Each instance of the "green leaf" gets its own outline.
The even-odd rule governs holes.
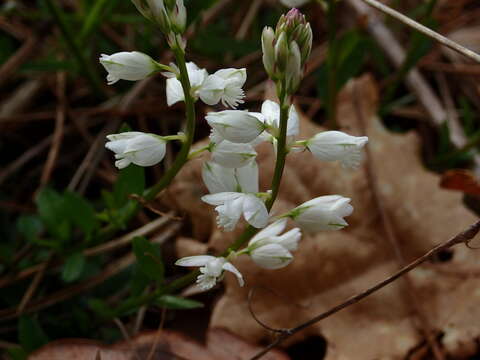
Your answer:
[[[130,289],[131,295],[135,297],[140,295],[150,283],[150,277],[145,274],[140,268],[139,264],[135,264],[132,272]]]
[[[27,316],[23,316],[19,318],[18,331],[18,339],[24,350],[31,352],[44,345],[48,342],[48,338],[41,327],[36,319],[33,319]]]
[[[86,260],[84,255],[80,252],[71,255],[67,258],[63,266],[62,275],[62,280],[68,283],[77,280],[81,275],[84,269]]]
[[[133,194],[142,195],[145,188],[145,173],[144,168],[136,165],[131,164],[126,168],[121,170],[117,180],[114,185],[114,190],[113,194],[115,202],[115,206],[118,208],[124,205],[129,200],[128,195]]]
[[[11,348],[7,349],[7,352],[11,360],[27,360],[28,354],[26,351],[19,347],[13,347],[15,348]]]
[[[99,223],[95,215],[95,211],[93,207],[87,200],[80,196],[74,193],[66,191],[64,195],[64,206],[69,216],[71,223],[75,225],[81,229],[85,234],[90,234],[99,227]]]
[[[169,309],[192,309],[204,307],[203,303],[193,300],[175,296],[171,295],[164,295],[155,300],[155,304],[161,307]]]
[[[159,247],[152,244],[146,239],[142,237],[136,237],[133,241],[133,250],[137,259],[138,265],[141,271],[152,280],[162,283],[164,279],[164,267]]]
[[[70,235],[70,228],[68,220],[68,215],[65,209],[64,204],[65,204],[63,196],[51,188],[44,188],[38,193],[36,200],[37,207],[41,218],[52,236],[54,236],[56,240],[64,241],[68,239]]]
[[[43,229],[43,224],[41,220],[38,216],[32,215],[23,215],[18,218],[17,223],[17,230],[26,240],[33,243]]]
[[[102,318],[107,319],[114,317],[114,312],[112,308],[106,303],[103,300],[93,298],[88,300],[88,305],[92,311],[93,311]]]

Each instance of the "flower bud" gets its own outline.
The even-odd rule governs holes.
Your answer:
[[[161,31],[168,35],[171,29],[171,25],[169,17],[165,5],[164,0],[131,0],[137,9],[144,17],[158,25],[160,27]]]
[[[210,126],[215,129],[217,133],[221,135],[225,139],[235,143],[248,143],[252,141],[260,135],[264,131],[265,127],[264,123],[256,118],[255,116],[250,115],[248,111],[234,110],[226,110],[219,112],[211,112],[207,114],[206,119]]]
[[[107,138],[110,141],[105,144],[106,148],[114,152],[116,160],[115,165],[117,168],[122,169],[133,163],[140,166],[152,166],[158,163],[164,158],[166,151],[166,141],[160,137],[155,135],[139,132],[125,132],[123,133],[108,135]]]
[[[350,215],[353,211],[353,207],[349,204],[351,199],[336,195],[331,195],[329,196],[322,196],[308,201],[289,212],[288,216],[298,223],[302,229],[310,232],[314,232],[328,230],[339,230],[349,225],[343,218]]]
[[[116,83],[119,79],[126,80],[135,81],[144,79],[159,69],[158,64],[149,56],[140,52],[132,51],[134,52],[121,52],[110,55],[102,54],[99,60],[100,62],[108,72],[107,79],[109,85]]]
[[[356,168],[360,165],[361,159],[361,149],[368,143],[368,137],[355,137],[339,131],[326,131],[317,134],[306,142],[306,146],[312,153],[317,158],[324,161],[340,161],[343,167],[348,168]]]
[[[261,42],[262,40],[263,63],[266,71],[268,75],[272,78],[274,77],[275,65],[275,49],[274,51],[275,35],[274,30],[270,27],[264,27],[262,34]]]
[[[287,93],[293,94],[297,89],[300,83],[303,76],[303,69],[301,63],[301,56],[299,48],[296,42],[292,41],[288,58],[287,62],[286,73],[286,87]]]
[[[185,31],[187,19],[187,13],[183,0],[176,0],[176,2],[170,13],[170,19],[172,26],[173,33],[174,32],[178,34],[182,34]]]
[[[289,51],[289,46],[287,36],[285,32],[281,32],[277,39],[275,46],[275,53],[276,69],[280,74],[285,74],[288,59]],[[282,76],[280,75],[280,77],[284,77]]]

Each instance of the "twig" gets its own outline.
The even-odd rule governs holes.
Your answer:
[[[108,265],[102,273],[78,284],[65,288],[54,293],[45,298],[32,302],[30,306],[24,309],[24,313],[28,313],[35,312],[66,300],[103,283],[107,279],[115,275],[132,264],[135,260],[135,255],[131,253]],[[162,243],[175,234],[180,227],[178,223],[174,223],[159,236],[155,240],[156,243]],[[19,315],[18,314],[15,307],[12,308],[0,310],[0,321],[4,321],[15,318]]]
[[[384,25],[374,11],[363,3],[364,0],[347,0],[349,4],[353,7],[358,14],[367,18],[367,26],[368,30],[388,56],[390,60],[397,68],[401,67],[406,57],[405,51],[389,29]],[[406,83],[408,87],[416,96],[418,100],[429,114],[434,126],[438,127],[442,125],[447,117],[446,112],[438,98],[427,82],[416,68],[412,68],[406,78]]]
[[[394,251],[395,256],[400,267],[404,266],[406,262],[402,248],[401,248],[390,217],[386,209],[380,192],[376,174],[375,173],[375,164],[369,145],[365,147],[366,158],[365,165],[368,181],[373,197],[374,202],[378,210],[384,230],[387,239]],[[417,317],[420,321],[420,327],[436,360],[444,360],[445,357],[435,340],[431,326],[429,321],[424,314],[419,300],[416,294],[415,287],[410,277],[410,274],[406,274],[404,280],[407,290],[407,294],[409,297],[414,311]],[[362,103],[362,97],[357,83],[353,84],[353,104],[355,109],[356,117],[362,131],[362,135],[367,135],[365,118]]]
[[[398,20],[408,26],[422,33],[440,43],[460,53],[465,56],[470,58],[477,62],[480,62],[480,55],[473,51],[455,42],[419,23],[402,14],[391,8],[383,4],[376,0],[360,0],[382,12]]]
[[[303,323],[296,327],[286,330],[273,342],[249,360],[255,360],[259,359],[265,354],[291,336],[320,321],[360,301],[388,285],[412,270],[439,253],[461,243],[467,244],[477,235],[480,230],[480,219],[478,221],[462,232],[450,239],[436,246],[426,253],[387,278],[366,290],[351,297],[345,301]]]
[[[153,360],[154,354],[155,356],[155,351],[157,347],[159,341],[161,330],[163,329],[166,317],[166,307],[164,307],[161,312],[161,316],[158,329],[154,337],[154,341],[151,347],[147,360]]]
[[[252,4],[250,4],[247,13],[244,18],[240,27],[235,36],[236,41],[237,40],[244,40],[250,27],[253,21],[256,17],[259,9],[262,4],[263,0],[253,0]]]
[[[66,72],[61,72],[57,74],[57,95],[58,103],[56,112],[55,129],[53,135],[51,147],[40,179],[40,187],[44,186],[49,182],[59,151],[63,139],[66,108],[65,86],[66,80]]]
[[[162,226],[169,222],[171,214],[167,214],[168,216],[159,218],[127,234],[106,243],[82,251],[84,256],[93,256],[107,252],[112,251],[129,244],[136,236],[145,236],[160,228]],[[7,276],[0,279],[0,289],[13,283],[29,277],[41,270],[46,263],[44,262],[25,269],[19,273],[14,277]]]

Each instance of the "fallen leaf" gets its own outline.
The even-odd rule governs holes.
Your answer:
[[[155,353],[151,360],[247,360],[262,348],[248,343],[236,335],[232,334],[225,330],[216,328],[208,331],[207,338],[207,347],[176,331],[163,330],[158,333],[153,331],[143,332],[129,341],[125,341],[109,346],[91,340],[71,339],[57,340],[46,345],[29,356],[28,360],[92,360],[99,357],[103,360],[130,360],[147,359],[153,345],[155,344]],[[289,360],[288,356],[277,350],[265,357],[266,360]]]
[[[462,169],[456,169],[454,170],[450,170],[444,173],[441,178],[440,185],[442,188],[452,190],[457,190],[467,194],[473,195],[480,196],[480,183],[473,173],[471,171]]]
[[[348,219],[350,226],[343,231],[304,235],[294,261],[286,268],[274,271],[257,268],[246,255],[236,259],[235,264],[245,277],[246,286],[242,288],[227,274],[225,281],[225,292],[215,306],[210,326],[226,328],[252,342],[271,341],[271,335],[252,318],[248,311],[247,296],[251,288],[258,288],[252,304],[256,315],[265,323],[274,328],[288,328],[301,323],[375,284],[397,270],[399,265],[386,238],[365,170],[345,171],[339,164],[316,161],[309,152],[289,155],[279,197],[272,211],[278,214],[316,196],[332,194],[340,194],[351,198],[355,211]],[[419,137],[414,133],[395,134],[386,130],[376,115],[378,93],[376,85],[370,76],[365,76],[348,84],[340,95],[338,116],[342,130],[355,135],[363,135],[353,103],[354,87],[360,88],[361,101],[373,164],[375,168],[379,192],[393,225],[406,261],[411,261],[462,230],[475,221],[475,217],[462,205],[462,194],[444,190],[438,187],[438,176],[426,170],[421,162]],[[288,345],[313,336],[323,336],[328,344],[326,360],[355,359],[403,359],[424,341],[403,281],[399,280],[364,300],[306,329],[289,340]],[[435,330],[443,333],[445,352],[454,357],[480,336],[479,278],[469,275],[468,269],[478,265],[478,253],[457,245],[450,260],[441,264],[427,264],[413,271],[411,277],[424,315]],[[194,225],[193,232],[199,241],[208,241],[209,248],[222,252],[235,237],[235,233],[224,233],[216,228],[214,208],[200,202],[199,196],[207,193],[200,176],[201,161],[197,160],[185,168],[170,191],[181,210],[189,214]],[[274,157],[270,146],[263,144],[257,148],[262,191],[268,190],[273,172]],[[303,117],[299,139],[305,139],[324,129]],[[459,267],[468,271],[460,275],[442,271]]]

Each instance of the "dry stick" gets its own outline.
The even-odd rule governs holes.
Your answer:
[[[16,69],[29,58],[32,53],[37,47],[40,42],[36,36],[31,35],[25,42],[20,49],[5,62],[0,68],[0,85],[2,85],[9,77],[15,73]]]
[[[391,31],[387,28],[372,9],[361,2],[365,0],[347,0],[359,15],[367,18],[367,28],[370,33],[387,55],[392,63],[398,68],[403,64],[406,57],[405,52],[400,43],[395,38]],[[438,98],[427,82],[416,68],[413,68],[408,74],[406,78],[406,85],[416,96],[418,100],[429,114],[435,126],[437,127],[442,125],[446,119],[446,112]]]
[[[240,27],[235,36],[236,41],[237,40],[241,40],[245,39],[246,36],[249,29],[257,14],[259,9],[262,4],[263,0],[254,0],[252,4],[250,5],[246,15],[245,16]]]
[[[162,309],[160,321],[158,329],[154,337],[154,341],[151,347],[147,360],[153,360],[153,356],[155,355],[155,351],[159,341],[160,337],[161,330],[163,329],[165,321],[166,315],[166,310],[168,310],[164,307]]]
[[[402,249],[401,248],[390,217],[380,194],[373,157],[369,146],[366,146],[365,151],[367,159],[365,163],[367,178],[373,197],[374,202],[379,212],[386,237],[394,251],[395,256],[400,268],[406,264],[406,260]],[[429,320],[424,314],[419,300],[416,294],[415,287],[410,277],[410,274],[406,274],[404,278],[405,284],[407,289],[407,293],[416,316],[420,321],[420,326],[422,331],[426,338],[428,344],[431,349],[436,360],[444,360],[445,357],[434,338],[432,327]],[[357,119],[361,129],[362,135],[366,135],[366,121],[364,117],[362,102],[362,97],[359,91],[357,83],[353,83],[353,103]]]
[[[57,74],[57,94],[58,104],[56,112],[55,128],[49,153],[41,176],[40,187],[44,187],[50,180],[63,138],[65,118],[66,116],[66,99],[65,94],[66,72],[61,72]]]
[[[455,51],[459,52],[463,55],[472,59],[477,62],[480,62],[480,55],[473,51],[455,42],[419,23],[413,20],[399,12],[383,4],[376,0],[360,0],[382,12],[396,19],[410,27],[420,32]]]
[[[49,261],[45,261],[47,262],[44,262],[41,268],[36,274],[33,280],[29,286],[27,290],[23,296],[17,309],[17,314],[20,315],[22,314],[25,308],[28,304],[35,292],[42,279],[49,264]]]
[[[60,290],[43,299],[38,300],[31,303],[30,306],[24,309],[24,313],[29,313],[38,311],[70,298],[101,284],[109,278],[117,274],[132,264],[135,260],[135,255],[131,253],[109,264],[102,273],[76,285]],[[162,243],[175,234],[180,228],[180,223],[174,223],[168,228],[158,237],[154,239],[154,243]],[[0,321],[4,321],[16,318],[18,314],[15,307],[12,308],[0,310]]]
[[[136,236],[145,236],[158,229],[171,220],[172,213],[169,213],[168,216],[162,217],[155,220],[131,232],[109,242],[84,250],[83,255],[88,257],[115,250],[129,244]],[[26,269],[15,275],[15,277],[6,276],[0,279],[0,288],[2,288],[16,282],[29,277],[41,270],[45,263],[45,262],[33,266]]]
[[[387,278],[368,289],[356,295],[351,297],[345,301],[325,312],[320,314],[296,327],[284,330],[280,336],[273,342],[249,360],[255,360],[259,359],[265,354],[291,336],[320,321],[360,301],[388,285],[439,253],[461,243],[467,244],[477,235],[480,230],[480,219],[478,221],[462,232],[450,239],[436,246],[426,253]]]

